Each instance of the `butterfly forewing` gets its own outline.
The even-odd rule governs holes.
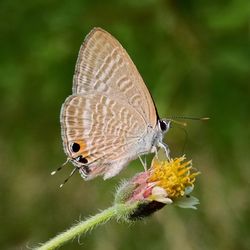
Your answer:
[[[101,93],[118,100],[123,101],[131,106],[144,117],[146,123],[155,126],[157,118],[154,103],[147,88],[136,67],[125,50],[117,40],[107,32],[99,28],[95,28],[89,33],[80,49],[76,65],[74,78],[73,81],[73,94],[96,92]]]

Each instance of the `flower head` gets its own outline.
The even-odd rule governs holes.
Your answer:
[[[185,158],[183,155],[182,157],[163,161],[158,160],[157,158],[153,159],[152,164],[150,171],[150,175],[148,179],[148,183],[155,183],[155,188],[159,189],[159,187],[167,193],[167,197],[173,200],[177,198],[183,197],[189,189],[193,189],[194,185],[195,177],[200,173],[193,170],[191,161],[184,162]]]
[[[116,196],[116,203],[127,203],[138,202],[138,208],[131,217],[137,218],[146,216],[168,204],[175,204],[181,207],[190,208],[194,208],[200,202],[194,197],[190,197],[189,194],[193,191],[196,176],[200,173],[192,168],[192,161],[185,161],[185,157],[183,156],[178,158],[167,160],[169,159],[160,159],[156,157],[152,161],[150,169],[144,172],[142,172],[133,177],[130,181],[123,183],[119,189]]]

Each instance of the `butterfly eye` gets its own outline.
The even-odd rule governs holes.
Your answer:
[[[77,143],[73,143],[71,147],[73,152],[75,152],[75,153],[79,151],[80,149],[80,145]]]
[[[167,129],[167,125],[166,122],[161,120],[159,123],[160,123],[160,127],[162,131],[165,131]]]
[[[160,120],[159,122],[160,128],[162,132],[166,132],[169,128],[170,122],[167,122],[163,120]]]

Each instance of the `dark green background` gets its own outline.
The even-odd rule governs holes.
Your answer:
[[[77,173],[64,188],[59,189],[59,185],[73,168],[69,165],[54,177],[50,177],[50,172],[63,163],[66,158],[62,148],[59,119],[60,107],[64,100],[71,92],[73,71],[79,48],[86,34],[95,26],[99,26],[109,31],[123,44],[138,68],[153,96],[161,116],[177,115],[210,116],[210,122],[189,122],[187,129],[188,136],[185,154],[201,172],[194,193],[202,201],[197,211],[181,209],[172,206],[166,207],[148,219],[130,226],[112,221],[80,238],[81,246],[74,240],[61,249],[93,249],[100,250],[155,249],[187,250],[196,249],[249,249],[250,243],[249,179],[250,115],[250,0],[214,1],[161,1],[152,0],[136,1],[132,0],[108,1],[67,1],[63,0],[13,1],[1,0],[0,5],[0,100],[1,114],[0,157],[1,163],[0,192],[0,249],[26,249],[46,240],[67,228],[74,222],[109,206],[116,186],[122,178],[127,178],[142,170],[142,166],[137,162],[133,163],[118,176],[105,182],[100,178],[85,183]],[[185,132],[177,126],[173,126],[166,138],[174,155],[180,155],[186,140]]]

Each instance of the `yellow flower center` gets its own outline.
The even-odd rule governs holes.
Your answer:
[[[165,160],[166,161],[161,161],[156,158],[152,161],[150,176],[147,182],[155,182],[159,186],[165,189],[167,193],[168,197],[172,199],[181,197],[185,195],[186,188],[190,187],[192,188],[194,187],[195,177],[200,173],[196,171],[190,171],[192,168],[192,161],[184,162],[185,158],[184,156],[177,158],[169,160],[171,161]]]

